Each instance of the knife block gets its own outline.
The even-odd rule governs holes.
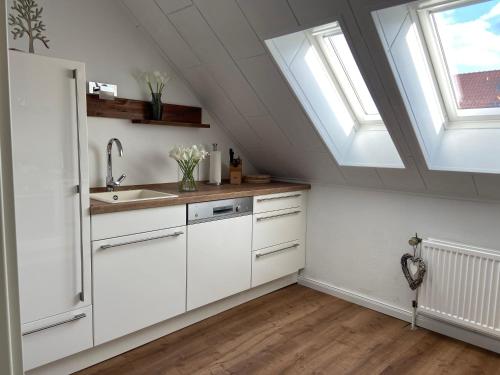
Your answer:
[[[230,184],[241,184],[242,182],[242,163],[241,163],[236,167],[230,164],[229,172],[229,176]]]

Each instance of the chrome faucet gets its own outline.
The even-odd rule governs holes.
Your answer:
[[[115,181],[113,176],[112,169],[112,149],[113,143],[117,143],[116,144],[118,148],[119,156],[122,157],[123,155],[123,148],[121,143],[118,138],[113,138],[109,140],[106,148],[107,152],[107,166],[106,187],[108,192],[114,191],[116,187],[120,186],[120,185],[127,176],[123,174]]]

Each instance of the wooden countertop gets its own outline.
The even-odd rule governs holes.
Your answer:
[[[181,193],[177,192],[177,183],[172,183],[128,186],[120,188],[119,190],[146,189],[175,194],[179,196],[176,198],[155,199],[135,202],[113,203],[107,203],[90,199],[90,210],[91,214],[99,214],[151,208],[217,200],[269,194],[306,190],[308,190],[312,187],[308,184],[291,183],[281,182],[272,182],[268,184],[254,184],[244,183],[237,185],[224,184],[219,186],[209,185],[200,181],[197,192]],[[90,193],[105,191],[105,188],[92,188]]]

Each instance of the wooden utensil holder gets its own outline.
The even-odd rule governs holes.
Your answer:
[[[238,184],[238,185],[242,183],[242,163],[241,163],[236,167],[230,164],[229,173],[230,184]]]

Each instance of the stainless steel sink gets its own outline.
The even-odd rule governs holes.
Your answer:
[[[90,198],[96,200],[108,203],[119,203],[141,201],[156,199],[174,198],[178,197],[178,195],[167,193],[144,189],[140,189],[136,190],[127,190],[110,192],[96,193],[90,194]]]

